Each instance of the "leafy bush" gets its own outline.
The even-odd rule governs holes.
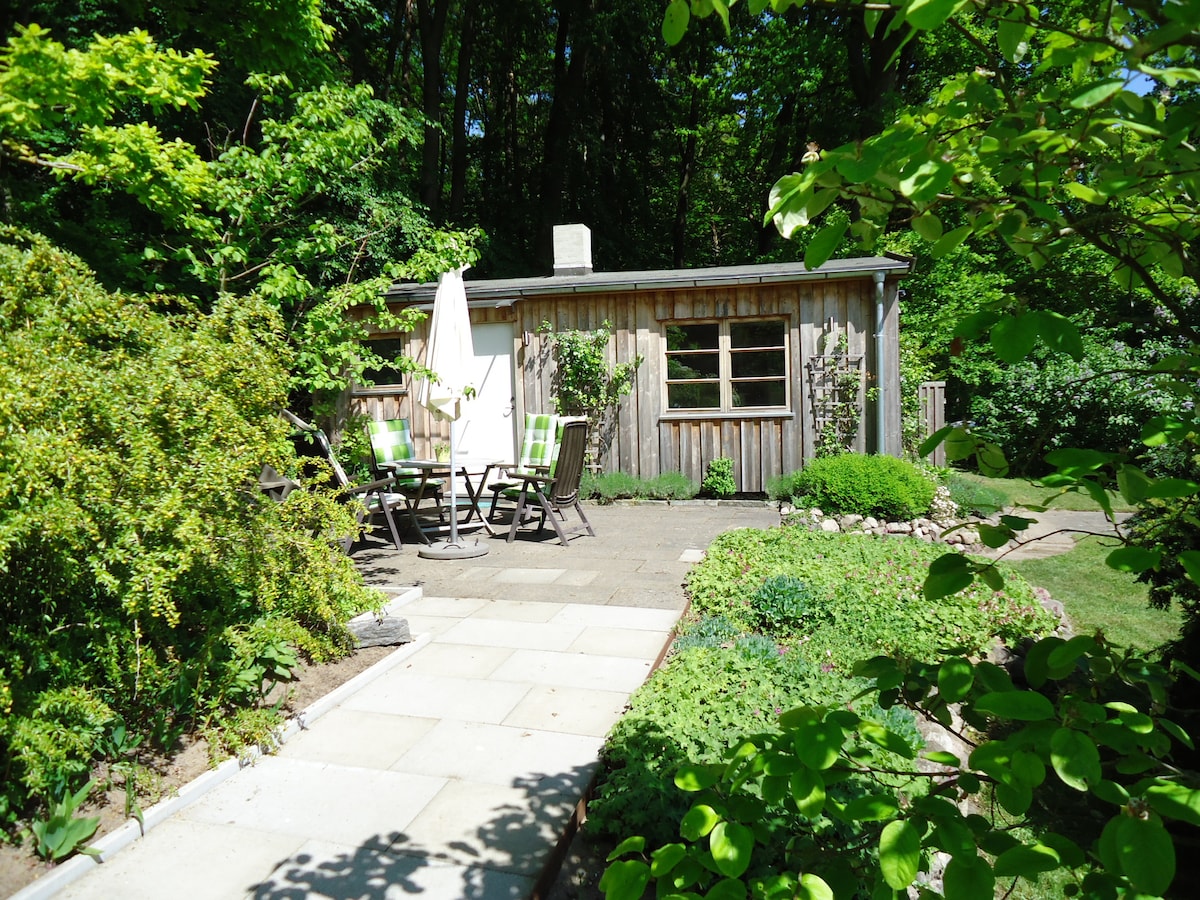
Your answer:
[[[1167,342],[1148,342],[1137,348],[1110,337],[1092,334],[1083,341],[1084,357],[1080,362],[1038,350],[1025,361],[995,370],[992,383],[981,385],[973,392],[970,415],[977,425],[1005,450],[1014,474],[1040,475],[1048,471],[1043,456],[1057,448],[1084,447],[1113,452],[1140,445],[1141,425],[1179,402],[1168,388],[1140,375],[1162,358],[1181,351]]]
[[[650,479],[646,483],[647,497],[657,499],[693,499],[699,492],[700,488],[695,481],[680,472],[664,472]]]
[[[736,482],[734,478],[734,464],[732,459],[725,457],[718,457],[711,460],[708,465],[701,486],[701,491],[707,496],[717,498],[731,497],[737,492]]]
[[[912,463],[894,457],[849,453],[810,461],[798,472],[773,480],[770,486],[772,497],[789,499],[798,506],[818,507],[828,515],[856,514],[880,518],[890,521],[908,520],[926,514],[934,497],[935,485]]]
[[[164,741],[259,695],[247,673],[268,673],[265,650],[283,638],[315,660],[338,655],[349,646],[344,621],[379,602],[379,594],[364,587],[349,558],[319,536],[352,530],[355,516],[328,493],[295,492],[282,505],[262,500],[256,482],[263,463],[291,472],[296,462],[277,411],[286,403],[287,357],[278,316],[255,298],[222,299],[205,315],[181,301],[113,295],[102,289],[83,265],[40,238],[7,231],[0,233],[0,615],[7,626],[0,635],[0,771],[5,772],[3,805],[12,811],[78,788],[110,720],[122,719],[132,731]]]
[[[947,477],[945,482],[952,500],[963,515],[989,516],[1012,505],[1010,497],[1002,491],[988,485],[980,484],[969,479],[952,473]]]
[[[672,651],[679,652],[696,647],[715,648],[732,645],[743,633],[724,616],[705,616],[690,623],[682,624],[676,637],[672,644]]]
[[[687,585],[696,614],[723,617],[741,631],[753,631],[761,623],[754,601],[765,582],[780,578],[800,580],[807,588],[807,607],[819,611],[805,620],[804,646],[807,657],[844,672],[863,654],[901,652],[918,659],[934,659],[947,647],[963,647],[968,653],[983,650],[996,635],[1009,643],[1044,632],[1053,623],[1035,599],[1032,589],[1018,574],[1005,570],[1005,590],[996,592],[980,583],[961,593],[930,602],[921,591],[930,563],[943,553],[938,547],[911,539],[826,534],[801,528],[778,528],[766,530],[744,529],[726,532],[713,541],[704,559],[690,571]]]

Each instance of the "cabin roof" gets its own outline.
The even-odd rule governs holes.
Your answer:
[[[906,257],[887,255],[833,260],[815,269],[806,269],[802,262],[686,269],[619,272],[594,272],[586,274],[464,281],[468,300],[478,304],[494,301],[498,305],[506,305],[519,299],[557,295],[693,288],[838,280],[881,271],[889,275],[902,275],[909,271],[911,260]],[[384,292],[388,300],[416,302],[432,301],[437,287],[436,283],[396,282]]]

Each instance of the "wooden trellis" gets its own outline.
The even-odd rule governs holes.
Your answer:
[[[864,355],[834,354],[809,357],[807,364],[808,386],[815,431],[819,445],[835,442],[840,449],[849,449],[858,435],[864,412]]]

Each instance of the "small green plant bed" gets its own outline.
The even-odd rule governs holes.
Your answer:
[[[768,495],[774,499],[785,499],[800,507],[817,507],[829,515],[857,514],[895,521],[907,520],[926,515],[934,498],[936,486],[934,480],[909,461],[887,456],[846,453],[810,461],[803,469],[772,480],[768,485]]]
[[[585,473],[580,490],[581,496],[603,503],[610,503],[615,500],[630,499],[679,500],[695,498],[700,489],[696,482],[679,472],[666,472],[650,479],[642,479],[621,472],[599,474]]]
[[[994,591],[979,582],[960,594],[932,601],[923,597],[922,587],[930,562],[945,553],[943,548],[912,539],[828,534],[800,528],[740,529],[719,536],[689,575],[688,587],[696,614],[722,616],[740,631],[771,630],[775,638],[788,645],[804,645],[806,655],[845,673],[863,656],[900,652],[930,661],[952,646],[970,654],[984,649],[995,636],[1009,643],[1045,632],[1053,626],[1052,617],[1042,609],[1026,579],[1007,569],[1004,591]]]
[[[966,492],[973,487],[975,491],[987,491],[1006,498],[1006,506],[1047,506],[1053,509],[1073,511],[1099,511],[1100,508],[1088,494],[1038,486],[1036,481],[1012,478],[990,478],[974,473],[956,470],[947,480],[953,496],[956,490]],[[1115,512],[1130,512],[1134,510],[1118,493],[1109,491],[1108,498]]]
[[[1030,582],[1046,589],[1057,600],[1063,603],[1075,631],[1081,634],[1092,634],[1101,629],[1109,643],[1148,654],[1178,637],[1183,619],[1176,608],[1166,610],[1149,607],[1147,585],[1138,583],[1135,575],[1109,568],[1104,560],[1116,545],[1116,541],[1093,536],[1080,539],[1072,552],[1046,558],[1015,561],[1011,566]]]
[[[678,838],[678,823],[693,799],[672,784],[673,773],[686,763],[718,763],[727,753],[731,735],[775,730],[778,715],[805,702],[845,707],[866,682],[813,666],[800,652],[786,650],[767,637],[743,634],[715,646],[681,640],[682,650],[674,654],[663,668],[631,698],[630,709],[611,732],[602,756],[607,768],[589,805],[588,829],[595,836],[609,838],[628,833],[642,834],[656,847]],[[879,719],[908,740],[915,751],[920,739],[912,715],[902,710],[886,713],[869,702],[857,704],[862,715]],[[866,783],[847,782],[837,786],[837,796],[847,801],[868,791]],[[798,828],[800,822],[774,812],[764,817],[773,829]],[[697,623],[692,634],[713,628],[713,624]],[[729,626],[716,624],[718,633]]]

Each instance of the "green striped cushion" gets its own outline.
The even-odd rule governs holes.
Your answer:
[[[550,465],[560,432],[557,416],[548,414],[525,414],[525,428],[521,448],[519,463],[520,469],[531,469]]]
[[[408,418],[368,422],[368,430],[375,466],[382,471],[386,464],[416,457],[415,447]],[[419,475],[419,469],[394,469],[395,474],[410,475]]]

